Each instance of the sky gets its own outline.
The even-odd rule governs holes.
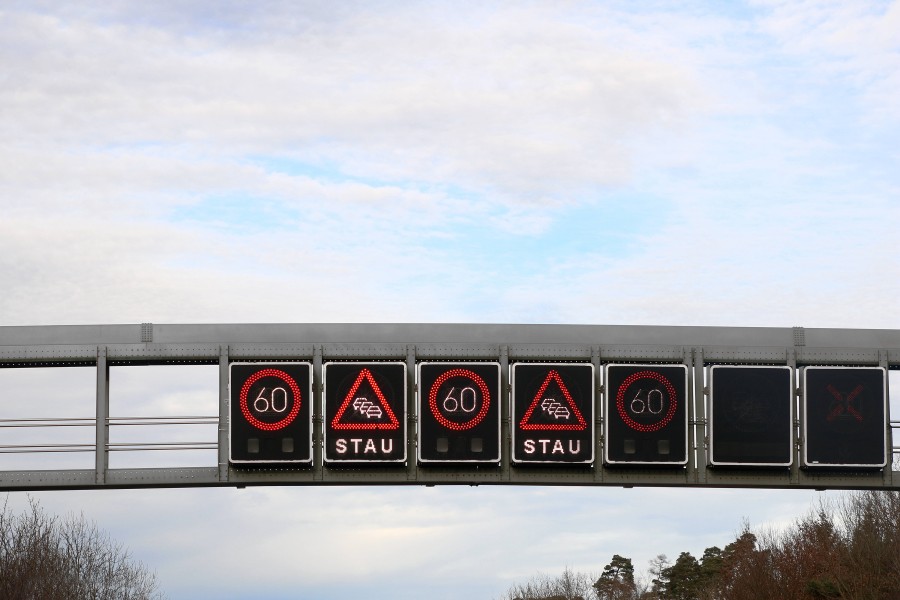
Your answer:
[[[602,2],[168,2],[0,2],[0,325],[142,323],[438,322],[900,328],[900,253],[894,240],[900,217],[900,1]],[[286,488],[48,492],[34,494],[49,510],[84,512],[156,570],[170,598],[273,598],[496,598],[517,580],[569,567],[598,573],[614,553],[630,556],[641,571],[654,556],[727,544],[747,518],[752,524],[782,525],[811,507],[819,495],[796,491],[484,487]],[[155,375],[123,368],[112,376],[112,410],[215,408],[215,373],[199,366],[171,376],[161,397],[147,396]],[[63,375],[2,373],[10,389],[44,390],[35,412],[91,407],[91,370],[67,369]]]

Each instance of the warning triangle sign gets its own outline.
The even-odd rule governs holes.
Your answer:
[[[587,427],[587,423],[558,372],[553,368],[548,374],[520,422],[519,426],[521,430],[584,431]]]
[[[399,429],[400,424],[383,393],[369,369],[363,367],[331,422],[332,430],[394,430]]]

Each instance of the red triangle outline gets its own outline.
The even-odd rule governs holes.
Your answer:
[[[582,431],[587,428],[587,424],[581,412],[575,403],[570,393],[558,372],[554,369],[551,369],[519,424],[519,429],[528,431],[536,430],[577,431]],[[556,381],[579,423],[557,424],[536,424],[527,422],[533,413],[547,388],[551,380]]]
[[[390,430],[394,430],[399,429],[399,422],[389,404],[368,368],[363,368],[360,372],[358,376],[331,422],[332,429],[337,430],[371,430],[375,429]],[[339,422],[342,417],[363,380],[367,380],[373,389],[382,407],[391,421],[388,423],[341,423]]]

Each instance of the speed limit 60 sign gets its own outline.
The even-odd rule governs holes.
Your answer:
[[[610,364],[606,368],[605,395],[605,461],[610,464],[683,465],[687,463],[687,436],[688,422],[687,399],[687,367],[683,365],[623,364]]]
[[[230,404],[230,462],[237,463],[312,463],[311,427],[312,365],[307,362],[295,363],[231,363],[229,372]]]
[[[417,365],[419,429],[418,458],[420,462],[450,462],[497,463],[500,459],[500,364],[495,362],[470,363],[424,362]]]

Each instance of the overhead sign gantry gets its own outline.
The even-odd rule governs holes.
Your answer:
[[[416,325],[412,324],[140,325],[0,327],[0,368],[87,366],[97,369],[96,413],[68,424],[95,428],[95,445],[53,444],[54,451],[93,452],[95,469],[0,471],[0,490],[104,487],[401,484],[472,484],[671,486],[900,489],[900,480],[891,467],[893,448],[888,372],[900,366],[900,331],[779,328],[648,327],[556,325]],[[121,365],[161,365],[188,363],[215,364],[219,369],[218,412],[205,422],[218,425],[216,438],[195,446],[216,450],[217,466],[123,469],[109,468],[108,455],[118,444],[110,441],[109,372]],[[0,395],[0,429],[22,425],[3,411],[15,400]],[[36,452],[48,446],[3,443],[0,452]]]

